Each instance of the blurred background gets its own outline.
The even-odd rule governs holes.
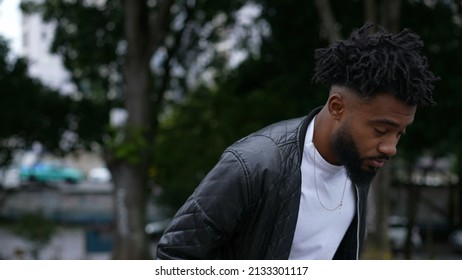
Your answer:
[[[314,50],[341,39],[367,21],[378,23],[393,33],[407,27],[419,34],[425,43],[423,50],[432,71],[441,77],[434,92],[438,107],[418,109],[415,121],[399,144],[399,155],[378,174],[370,193],[368,230],[363,259],[462,259],[462,193],[459,179],[462,174],[462,126],[459,122],[462,102],[462,18],[461,1],[451,0],[248,0],[139,0],[0,0],[0,259],[153,259],[158,238],[174,213],[216,162],[224,148],[245,135],[273,122],[304,115],[326,101],[327,89],[313,86]]]

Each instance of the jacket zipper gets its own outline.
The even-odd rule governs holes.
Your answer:
[[[360,208],[359,206],[360,202],[359,191],[357,185],[355,184],[357,200],[356,198],[356,205],[357,219],[357,223],[356,242],[356,260],[359,260],[359,251],[360,233],[360,210],[359,212]]]

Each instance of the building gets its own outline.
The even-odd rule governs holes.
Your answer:
[[[70,80],[70,73],[64,68],[61,57],[59,55],[50,53],[50,48],[53,40],[56,23],[48,23],[44,22],[39,14],[32,14],[30,15],[22,14],[22,18],[21,22],[22,26],[22,46],[21,53],[29,62],[29,72],[31,76],[37,78],[46,85],[65,94],[70,94],[76,92],[76,87]]]

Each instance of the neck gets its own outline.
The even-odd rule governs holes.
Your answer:
[[[318,151],[325,160],[331,164],[336,165],[340,165],[339,161],[335,155],[334,151],[332,147],[332,136],[334,125],[334,121],[328,110],[326,105],[321,110],[316,117],[314,125],[313,143]]]

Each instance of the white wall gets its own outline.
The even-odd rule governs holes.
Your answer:
[[[70,75],[64,67],[60,56],[50,53],[50,47],[53,40],[55,25],[52,23],[47,23],[43,22],[40,15],[34,14],[30,15],[22,15],[22,53],[29,61],[29,72],[31,76],[39,79],[45,84],[56,90],[60,90],[64,93],[73,93],[75,90],[75,86],[69,82]]]
[[[85,249],[85,235],[83,229],[73,228],[75,229],[68,228],[66,229],[59,229],[53,237],[49,244],[44,249],[39,252],[39,259],[54,260],[78,260],[91,258],[91,256],[87,256]],[[26,240],[16,236],[8,230],[3,228],[4,229],[0,229],[0,258],[13,260],[18,259],[32,259],[30,243]],[[16,253],[20,251],[23,252],[23,256]],[[105,258],[109,258],[108,254]],[[99,258],[103,258],[100,255]]]

